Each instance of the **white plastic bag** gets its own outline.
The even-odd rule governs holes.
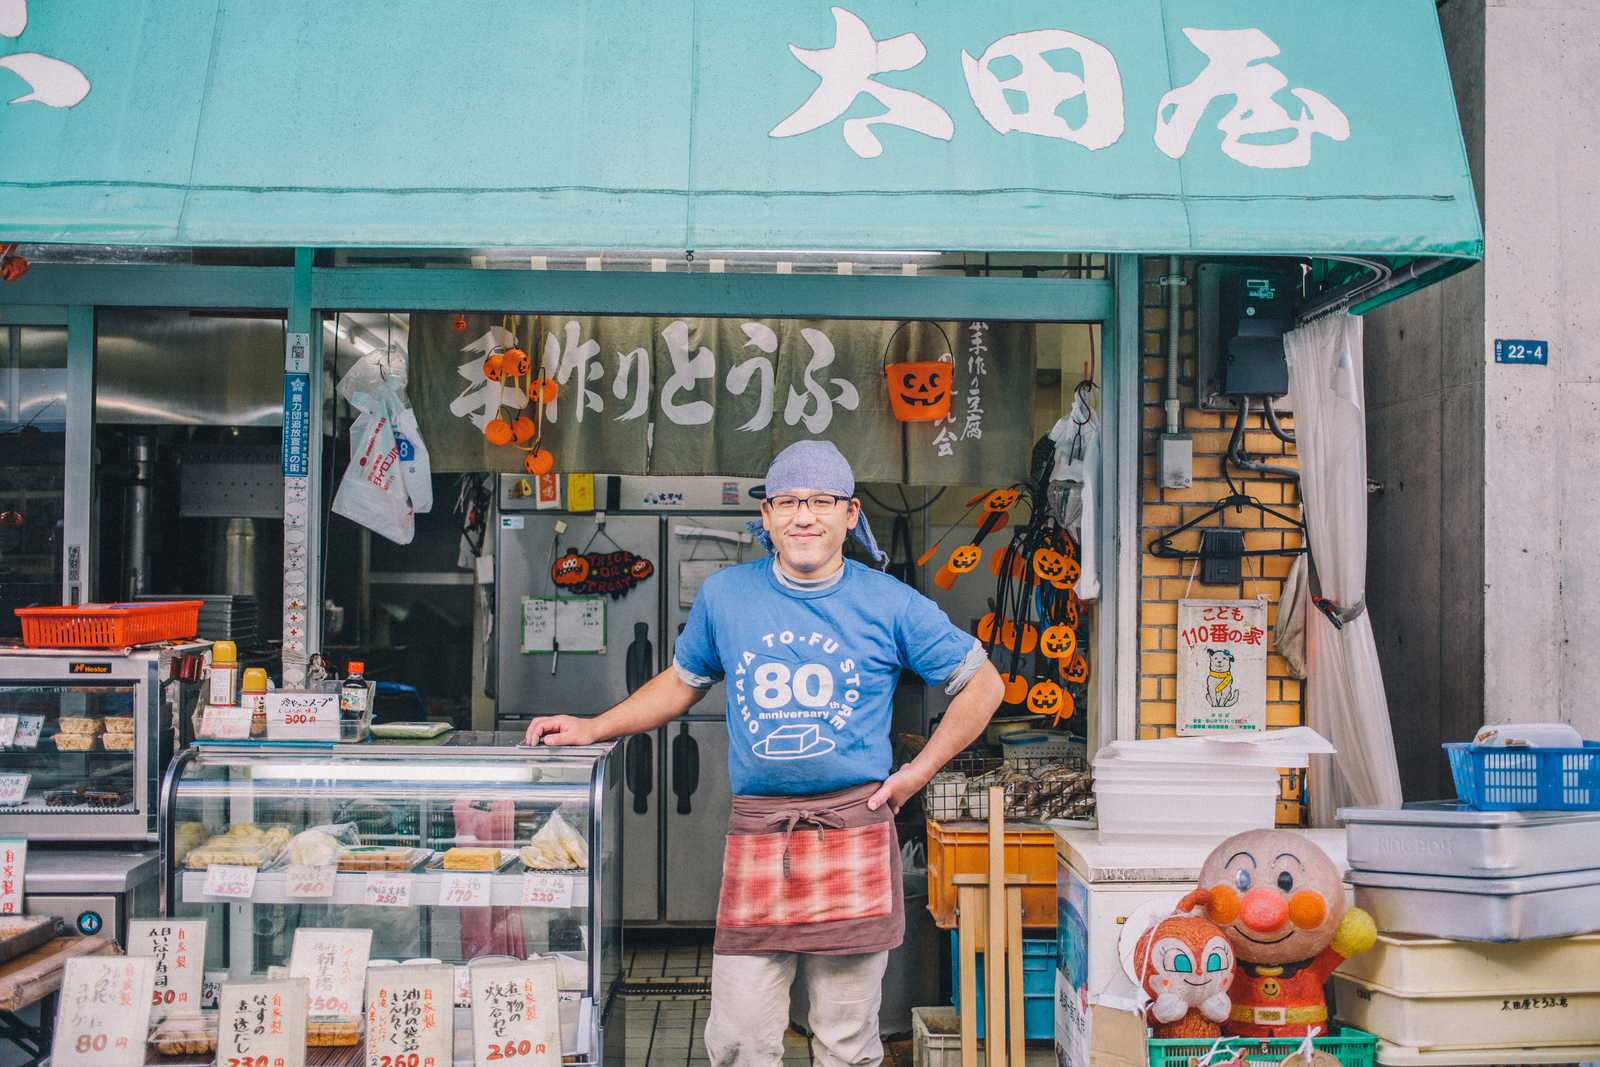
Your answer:
[[[363,525],[398,544],[409,544],[414,536],[414,511],[408,499],[399,461],[399,450],[388,414],[364,412],[351,428],[351,461],[342,479],[332,507],[333,511]]]
[[[413,410],[404,406],[396,396],[392,415],[392,427],[396,440],[402,476],[413,511],[417,513],[431,512],[433,501],[430,460]]]

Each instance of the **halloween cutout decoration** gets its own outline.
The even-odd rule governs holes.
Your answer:
[[[917,566],[923,566],[933,557],[944,537],[962,524],[974,508],[983,502],[984,513],[976,534],[970,544],[956,549],[947,563],[936,571],[934,580],[940,589],[950,590],[959,575],[973,570],[982,559],[981,544],[990,533],[1005,526],[1008,518],[1005,508],[1015,505],[1020,491],[1012,489],[981,493],[967,502],[968,511],[939,538],[917,561]],[[989,503],[997,494],[1010,494],[1003,500],[1004,508],[990,508]]]
[[[567,587],[576,586],[585,580],[589,571],[589,561],[574,550],[570,550],[552,565],[551,574],[553,582],[559,586]]]
[[[1233,950],[1221,926],[1199,915],[1174,915],[1146,930],[1137,942],[1134,958],[1139,969],[1141,986],[1154,1000],[1146,1013],[1156,1039],[1213,1039],[1221,1036],[1221,1024],[1229,1020],[1231,1007],[1228,991],[1234,980],[1235,959]]]
[[[1235,978],[1229,990],[1232,1006],[1226,1032],[1231,1036],[1264,1037],[1305,1036],[1313,1029],[1327,1033],[1328,1015],[1323,992],[1324,981],[1345,960],[1371,948],[1377,936],[1372,919],[1362,909],[1346,907],[1340,873],[1324,852],[1300,834],[1278,830],[1251,830],[1228,838],[1209,854],[1201,869],[1199,887],[1185,896],[1177,909],[1183,912],[1202,905],[1209,919],[1221,926],[1237,960]]]
[[[1046,715],[1057,713],[1065,693],[1057,684],[1047,679],[1034,684],[1028,694],[1026,704],[1029,711],[1035,714]]]
[[[1081,568],[1078,562],[1072,559],[1063,557],[1064,561],[1060,574],[1052,578],[1046,578],[1058,589],[1069,589],[1075,585],[1081,574]]]
[[[636,557],[630,568],[631,574],[636,583],[649,578],[653,573],[653,563],[649,560],[642,557]]]
[[[1011,704],[1022,704],[1027,697],[1030,691],[1028,683],[1026,679],[1014,673],[1001,674],[1003,685],[1003,702]]]
[[[1011,576],[1013,580],[1019,580],[1023,578],[1027,565],[1025,558],[1014,550],[1012,546],[1008,544],[995,549],[991,554],[989,564],[990,573],[998,578],[1009,553]]]
[[[482,366],[485,377],[500,386],[494,417],[485,425],[484,434],[490,445],[498,447],[510,444],[526,453],[523,465],[530,474],[541,475],[553,469],[554,458],[550,451],[539,448],[542,437],[544,407],[556,399],[558,385],[548,377],[529,378],[533,371],[532,361],[526,351],[518,347],[509,316],[503,319],[501,335],[509,344],[497,347],[485,359]],[[514,397],[519,379],[527,381],[522,405],[510,419],[503,417],[507,384],[512,385]],[[535,337],[542,331],[542,317],[534,319]],[[529,403],[536,405],[535,418],[525,413]],[[464,320],[458,315],[457,330],[465,327]]]
[[[1074,652],[1062,669],[1062,676],[1068,683],[1081,684],[1087,681],[1088,675],[1088,662],[1081,653]]]
[[[950,570],[958,574],[972,571],[982,557],[982,552],[980,547],[974,544],[969,544],[957,548],[952,554],[948,566]]]
[[[984,500],[983,511],[991,513],[1006,512],[1016,504],[1020,496],[1020,490],[1009,488],[992,491]]]
[[[1032,569],[1040,580],[1054,582],[1062,578],[1070,561],[1064,555],[1049,548],[1040,548],[1034,552],[1032,559]]]
[[[887,364],[885,370],[891,410],[897,420],[903,422],[940,421],[949,415],[954,369],[948,337],[937,323],[931,323],[945,339],[945,352],[935,360],[927,360]],[[911,323],[902,324],[891,335],[884,354],[886,360],[897,335]]]
[[[1072,657],[1075,653],[1077,644],[1076,634],[1070,626],[1063,624],[1055,624],[1045,629],[1040,638],[1040,649],[1043,654],[1053,659],[1064,659]]]
[[[1010,620],[1002,624],[1000,642],[1006,648],[1024,655],[1030,654],[1037,645],[1038,631],[1032,625],[1026,624],[1018,628]]]

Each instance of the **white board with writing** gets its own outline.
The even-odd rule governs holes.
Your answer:
[[[1227,731],[1266,729],[1267,610],[1265,600],[1182,600],[1178,603],[1177,704],[1176,732],[1180,735],[1198,735]]]
[[[21,914],[22,908],[28,843],[27,839],[0,839],[0,914]]]
[[[363,999],[372,934],[370,929],[301,927],[295,931],[288,967],[289,977],[309,979],[309,1012],[313,1015],[359,1016],[363,1009]]]
[[[161,919],[157,920],[129,920],[128,955],[152,958],[154,978],[150,1012],[153,1021],[169,1014],[193,1014],[201,1009],[207,922],[203,919],[184,920]]]
[[[269,1067],[306,1067],[308,981],[303,978],[279,980],[224,982],[219,993],[219,1036],[217,1054],[217,1064],[265,1064]]]
[[[553,652],[558,641],[560,653],[606,653],[606,597],[524,597],[521,652],[526,653]]]
[[[147,956],[75,957],[65,962],[59,996],[52,1060],[57,1067],[142,1067],[145,1061],[145,1046],[155,962]]]
[[[454,967],[447,965],[389,966],[369,971],[366,990],[367,1014],[366,1067],[393,1067],[413,1064],[444,1067],[452,1062],[454,1050]]]
[[[548,959],[470,968],[475,1063],[483,1064],[502,1059],[543,1067],[559,1067],[562,1055],[558,1000],[559,994],[558,968],[555,960]]]

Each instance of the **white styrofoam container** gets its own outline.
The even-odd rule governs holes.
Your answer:
[[[1181,784],[1166,785],[1150,783],[1124,784],[1096,781],[1096,813],[1101,842],[1137,844],[1141,840],[1155,839],[1175,845],[1205,841],[1215,844],[1232,834],[1275,825],[1278,791],[1276,776],[1266,787],[1218,787],[1201,791]]]
[[[1524,994],[1581,991],[1600,992],[1600,934],[1501,944],[1433,938],[1396,933],[1379,935],[1373,949],[1344,961],[1337,973],[1407,995],[1515,992]]]
[[[1477,811],[1450,800],[1406,804],[1399,809],[1341,808],[1336,817],[1346,823],[1351,864],[1357,869],[1447,876],[1510,878],[1600,868],[1600,812]]]
[[[1600,992],[1549,993],[1482,993],[1406,996],[1384,987],[1356,981],[1337,972],[1334,976],[1336,1015],[1343,1023],[1370,1032],[1391,1043],[1418,1048],[1512,1048],[1594,1044],[1600,1041]],[[1506,1062],[1522,1062],[1512,1055]]]
[[[1344,877],[1354,888],[1355,903],[1371,915],[1378,930],[1473,941],[1514,942],[1563,937],[1600,931],[1600,869],[1508,879],[1459,878],[1367,871],[1352,869]]]
[[[1279,781],[1278,768],[1262,765],[1244,765],[1190,764],[1156,761],[1146,762],[1118,759],[1097,759],[1093,764],[1096,780],[1170,783],[1204,788],[1221,785],[1248,785]]]
[[[1394,1044],[1380,1039],[1377,1044],[1376,1061],[1381,1067],[1498,1067],[1508,1059],[1505,1049],[1422,1049]],[[1519,1048],[1514,1057],[1517,1063],[1526,1067],[1541,1065],[1578,1067],[1600,1059],[1600,1045],[1568,1045],[1545,1048]]]

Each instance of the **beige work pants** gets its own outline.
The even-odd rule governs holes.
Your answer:
[[[802,960],[810,1007],[807,1024],[813,1035],[812,1052],[816,1067],[877,1067],[883,1058],[878,1019],[888,952],[851,955],[823,955],[792,953],[761,955],[714,955],[711,982],[712,999],[704,1034],[711,1067],[782,1067],[783,1035],[789,1020],[790,989]]]

